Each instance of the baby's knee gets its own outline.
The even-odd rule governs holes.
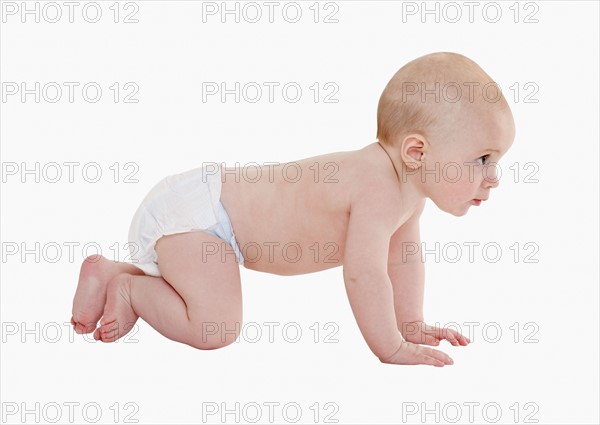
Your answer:
[[[231,321],[213,322],[207,321],[193,325],[190,334],[190,340],[188,344],[198,349],[207,350],[222,348],[235,342],[238,338],[241,332],[242,321]]]

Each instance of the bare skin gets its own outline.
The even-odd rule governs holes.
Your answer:
[[[246,260],[244,266],[248,269],[282,275],[292,275],[315,272],[342,265],[347,228],[349,220],[351,199],[359,181],[367,176],[394,184],[395,176],[384,151],[374,143],[360,150],[332,153],[296,161],[292,163],[260,167],[262,178],[256,182],[243,178],[243,173],[239,168],[229,174],[226,170],[222,170],[223,180],[221,200],[230,217],[237,239]],[[296,262],[296,250],[290,247],[286,253],[284,247],[286,243],[298,244],[301,254]],[[261,251],[253,248],[251,244],[258,244]],[[256,172],[252,170],[246,173],[252,177]],[[297,169],[302,170],[297,180]],[[268,254],[271,245],[273,256]]]
[[[118,263],[110,261],[99,255],[95,255],[87,258],[83,263],[80,270],[79,282],[73,303],[73,309],[71,321],[74,327],[76,333],[80,334],[93,332],[96,328],[96,324],[103,314],[106,301],[107,285],[111,278],[120,273],[126,273],[140,275],[144,274],[136,267],[126,263]]]
[[[424,270],[420,255],[406,258],[404,247],[406,243],[420,245],[419,219],[427,198],[444,211],[459,217],[489,198],[491,190],[498,186],[494,168],[490,170],[488,164],[498,162],[514,141],[514,120],[506,102],[490,102],[481,96],[465,97],[458,103],[428,103],[415,96],[408,102],[399,102],[398,96],[404,82],[438,79],[440,71],[447,73],[445,81],[477,81],[482,88],[490,77],[461,55],[442,53],[419,58],[397,72],[384,91],[382,117],[397,120],[382,129],[395,128],[416,110],[428,108],[433,124],[410,123],[392,135],[386,144],[372,143],[359,150],[339,152],[307,158],[294,163],[237,168],[222,168],[221,201],[228,214],[248,269],[281,275],[306,274],[342,265],[346,292],[359,328],[368,346],[381,362],[395,364],[425,364],[439,367],[454,363],[445,353],[422,345],[437,346],[443,339],[456,346],[468,345],[470,341],[458,332],[426,325],[423,318]],[[73,323],[78,333],[94,332],[95,339],[111,342],[125,335],[140,316],[165,337],[202,349],[219,348],[235,342],[242,324],[242,298],[239,268],[230,245],[202,230],[161,237],[155,247],[161,277],[146,276],[131,264],[84,260],[73,308]],[[430,175],[432,170],[449,167],[461,177],[448,179]],[[221,251],[207,256],[203,249],[207,243],[222,247]],[[404,129],[427,125],[427,130],[409,133]]]
[[[235,176],[224,171],[221,200],[229,214],[238,242],[246,259],[244,266],[249,269],[282,275],[291,275],[315,272],[342,265],[358,274],[361,269],[349,267],[345,260],[351,211],[375,210],[373,203],[377,202],[377,213],[369,222],[370,228],[356,228],[354,250],[357,256],[361,239],[365,239],[381,219],[388,224],[388,237],[414,214],[422,202],[409,203],[398,190],[399,182],[387,152],[377,143],[373,143],[360,150],[336,153],[299,160],[283,174],[283,165],[262,168],[262,179],[252,182],[242,176],[255,176],[255,173],[241,174],[237,182]],[[232,255],[210,255],[206,262],[200,262],[202,243],[221,241],[202,231],[162,237],[157,243],[156,250],[162,277],[145,276],[131,264],[93,259],[84,262],[74,306],[74,319],[78,333],[94,331],[95,339],[110,342],[126,335],[139,316],[168,338],[202,349],[218,348],[230,344],[237,336],[242,317],[241,294],[239,270]],[[348,294],[360,327],[369,345],[382,362],[401,364],[429,364],[437,367],[453,363],[445,353],[408,342],[413,333],[404,341],[394,311],[391,282],[382,267],[379,295],[370,293],[366,281],[358,281],[350,274],[346,279]],[[467,345],[467,338],[449,333],[447,339],[461,345]],[[224,329],[213,335],[212,323],[225,323]],[[245,246],[260,246],[262,251],[252,251]],[[295,166],[302,170],[301,178],[297,180]],[[369,305],[360,300],[370,298],[376,303]],[[438,341],[417,341],[436,346]],[[295,245],[287,251],[282,248],[289,243]],[[386,266],[384,255],[378,265]],[[96,329],[96,323],[101,318],[100,327]]]

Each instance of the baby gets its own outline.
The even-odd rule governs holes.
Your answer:
[[[420,245],[419,222],[427,197],[442,210],[459,217],[489,198],[491,189],[498,186],[494,165],[510,147],[514,138],[514,123],[510,108],[495,83],[475,62],[459,54],[442,52],[419,57],[402,67],[387,84],[380,98],[377,114],[377,141],[357,150],[326,154],[290,163],[230,168],[213,163],[163,179],[148,193],[134,216],[129,233],[133,263],[113,262],[99,255],[86,258],[82,265],[71,318],[76,333],[94,333],[94,339],[110,343],[124,336],[140,317],[164,336],[199,349],[216,349],[233,343],[239,335],[242,322],[242,298],[239,263],[252,270],[282,275],[297,275],[343,266],[343,277],[351,308],[367,345],[382,363],[443,366],[454,363],[447,354],[424,345],[437,346],[443,339],[458,347],[469,344],[470,340],[454,330],[429,326],[423,322],[424,266],[419,255],[407,255],[404,247]]]

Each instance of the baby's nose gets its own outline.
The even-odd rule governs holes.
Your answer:
[[[497,188],[499,185],[499,179],[495,179],[494,181],[490,182],[490,186],[488,187],[493,188]]]
[[[492,166],[488,167],[484,170],[484,175],[483,186],[487,188],[495,188],[499,186],[499,178],[496,169],[496,167]]]
[[[488,178],[484,179],[484,186],[491,189],[496,188],[499,186],[499,179],[496,177],[493,178],[495,179]]]

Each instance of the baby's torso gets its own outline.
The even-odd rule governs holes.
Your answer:
[[[343,265],[344,247],[350,210],[350,199],[353,187],[362,173],[369,172],[359,160],[358,150],[328,154],[276,165],[222,168],[222,183],[221,200],[230,218],[237,241],[245,258],[245,268],[282,275],[290,275],[314,272]]]

